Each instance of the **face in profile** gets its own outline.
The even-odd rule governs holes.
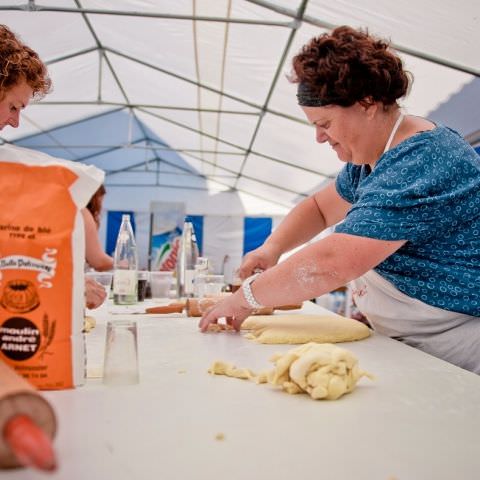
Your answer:
[[[20,113],[28,104],[33,94],[32,88],[25,82],[21,82],[0,95],[0,130],[1,130],[8,125],[14,128],[18,128],[20,121]]]
[[[358,102],[349,107],[344,107],[333,105],[318,107],[301,107],[304,112],[307,119],[315,128],[316,140],[319,143],[328,143],[335,152],[339,160],[355,164],[362,164],[369,163],[370,159],[370,147],[368,125],[369,116],[366,108]]]

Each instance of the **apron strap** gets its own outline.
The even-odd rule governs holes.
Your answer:
[[[400,114],[396,121],[388,139],[383,152],[384,153],[389,150],[390,146],[395,135],[404,117],[404,113],[400,113]]]

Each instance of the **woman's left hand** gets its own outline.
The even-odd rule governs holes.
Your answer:
[[[105,300],[107,295],[104,287],[91,278],[86,277],[85,282],[85,301],[87,309],[93,309],[97,308],[102,305]]]
[[[225,317],[227,321],[235,330],[239,331],[241,325],[246,318],[250,316],[253,310],[248,306],[240,289],[236,293],[216,304],[204,313],[199,323],[199,327],[202,332],[207,332],[209,324],[218,323],[219,318]]]

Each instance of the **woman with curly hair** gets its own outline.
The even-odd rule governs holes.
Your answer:
[[[46,68],[36,52],[21,42],[7,26],[0,24],[0,131],[7,125],[17,128],[20,121],[20,113],[28,104],[31,98],[40,98],[49,92],[52,85]]]
[[[389,47],[388,43],[363,31],[344,26],[312,39],[294,58],[292,81],[297,84],[298,102],[308,120],[315,128],[317,143],[328,143],[345,165],[333,182],[295,207],[261,247],[246,255],[240,270],[242,278],[248,277],[239,291],[206,313],[199,324],[203,332],[220,317],[231,317],[233,325],[237,329],[254,308],[294,303],[320,296],[352,281],[355,302],[375,330],[471,371],[480,372],[480,158],[468,143],[455,131],[423,118],[403,114],[397,101],[407,93],[411,80],[400,59]],[[333,233],[303,248],[282,262],[277,263],[281,255],[306,242],[328,227],[334,227]],[[249,276],[259,268],[263,273]]]
[[[20,122],[20,112],[27,107],[31,98],[40,99],[51,90],[51,82],[45,65],[41,60],[36,52],[21,42],[19,38],[5,25],[0,25],[0,131],[6,126],[17,128]],[[102,304],[106,295],[104,287],[91,279],[87,278],[85,284],[85,295],[86,305],[90,308],[96,308]]]

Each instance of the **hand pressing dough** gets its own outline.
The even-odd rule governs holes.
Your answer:
[[[370,330],[366,325],[358,321],[337,315],[335,316],[296,314],[285,314],[287,315],[264,316],[248,317],[242,325],[242,329],[251,330],[245,337],[258,343],[271,344],[304,344],[309,342],[326,343],[334,343],[360,340],[370,335]]]
[[[312,342],[293,349],[283,354],[277,354],[271,360],[275,365],[274,370],[257,374],[248,369],[238,369],[234,365],[218,361],[210,367],[209,373],[253,380],[257,383],[268,383],[281,386],[283,390],[290,394],[307,393],[314,399],[336,400],[345,394],[353,391],[359,379],[366,376],[372,379],[371,375],[359,368],[357,358],[349,351],[332,344],[320,344]]]
[[[216,333],[220,332],[229,331],[234,331],[233,326],[229,325],[230,324],[216,323],[212,323],[208,325],[207,331]]]

